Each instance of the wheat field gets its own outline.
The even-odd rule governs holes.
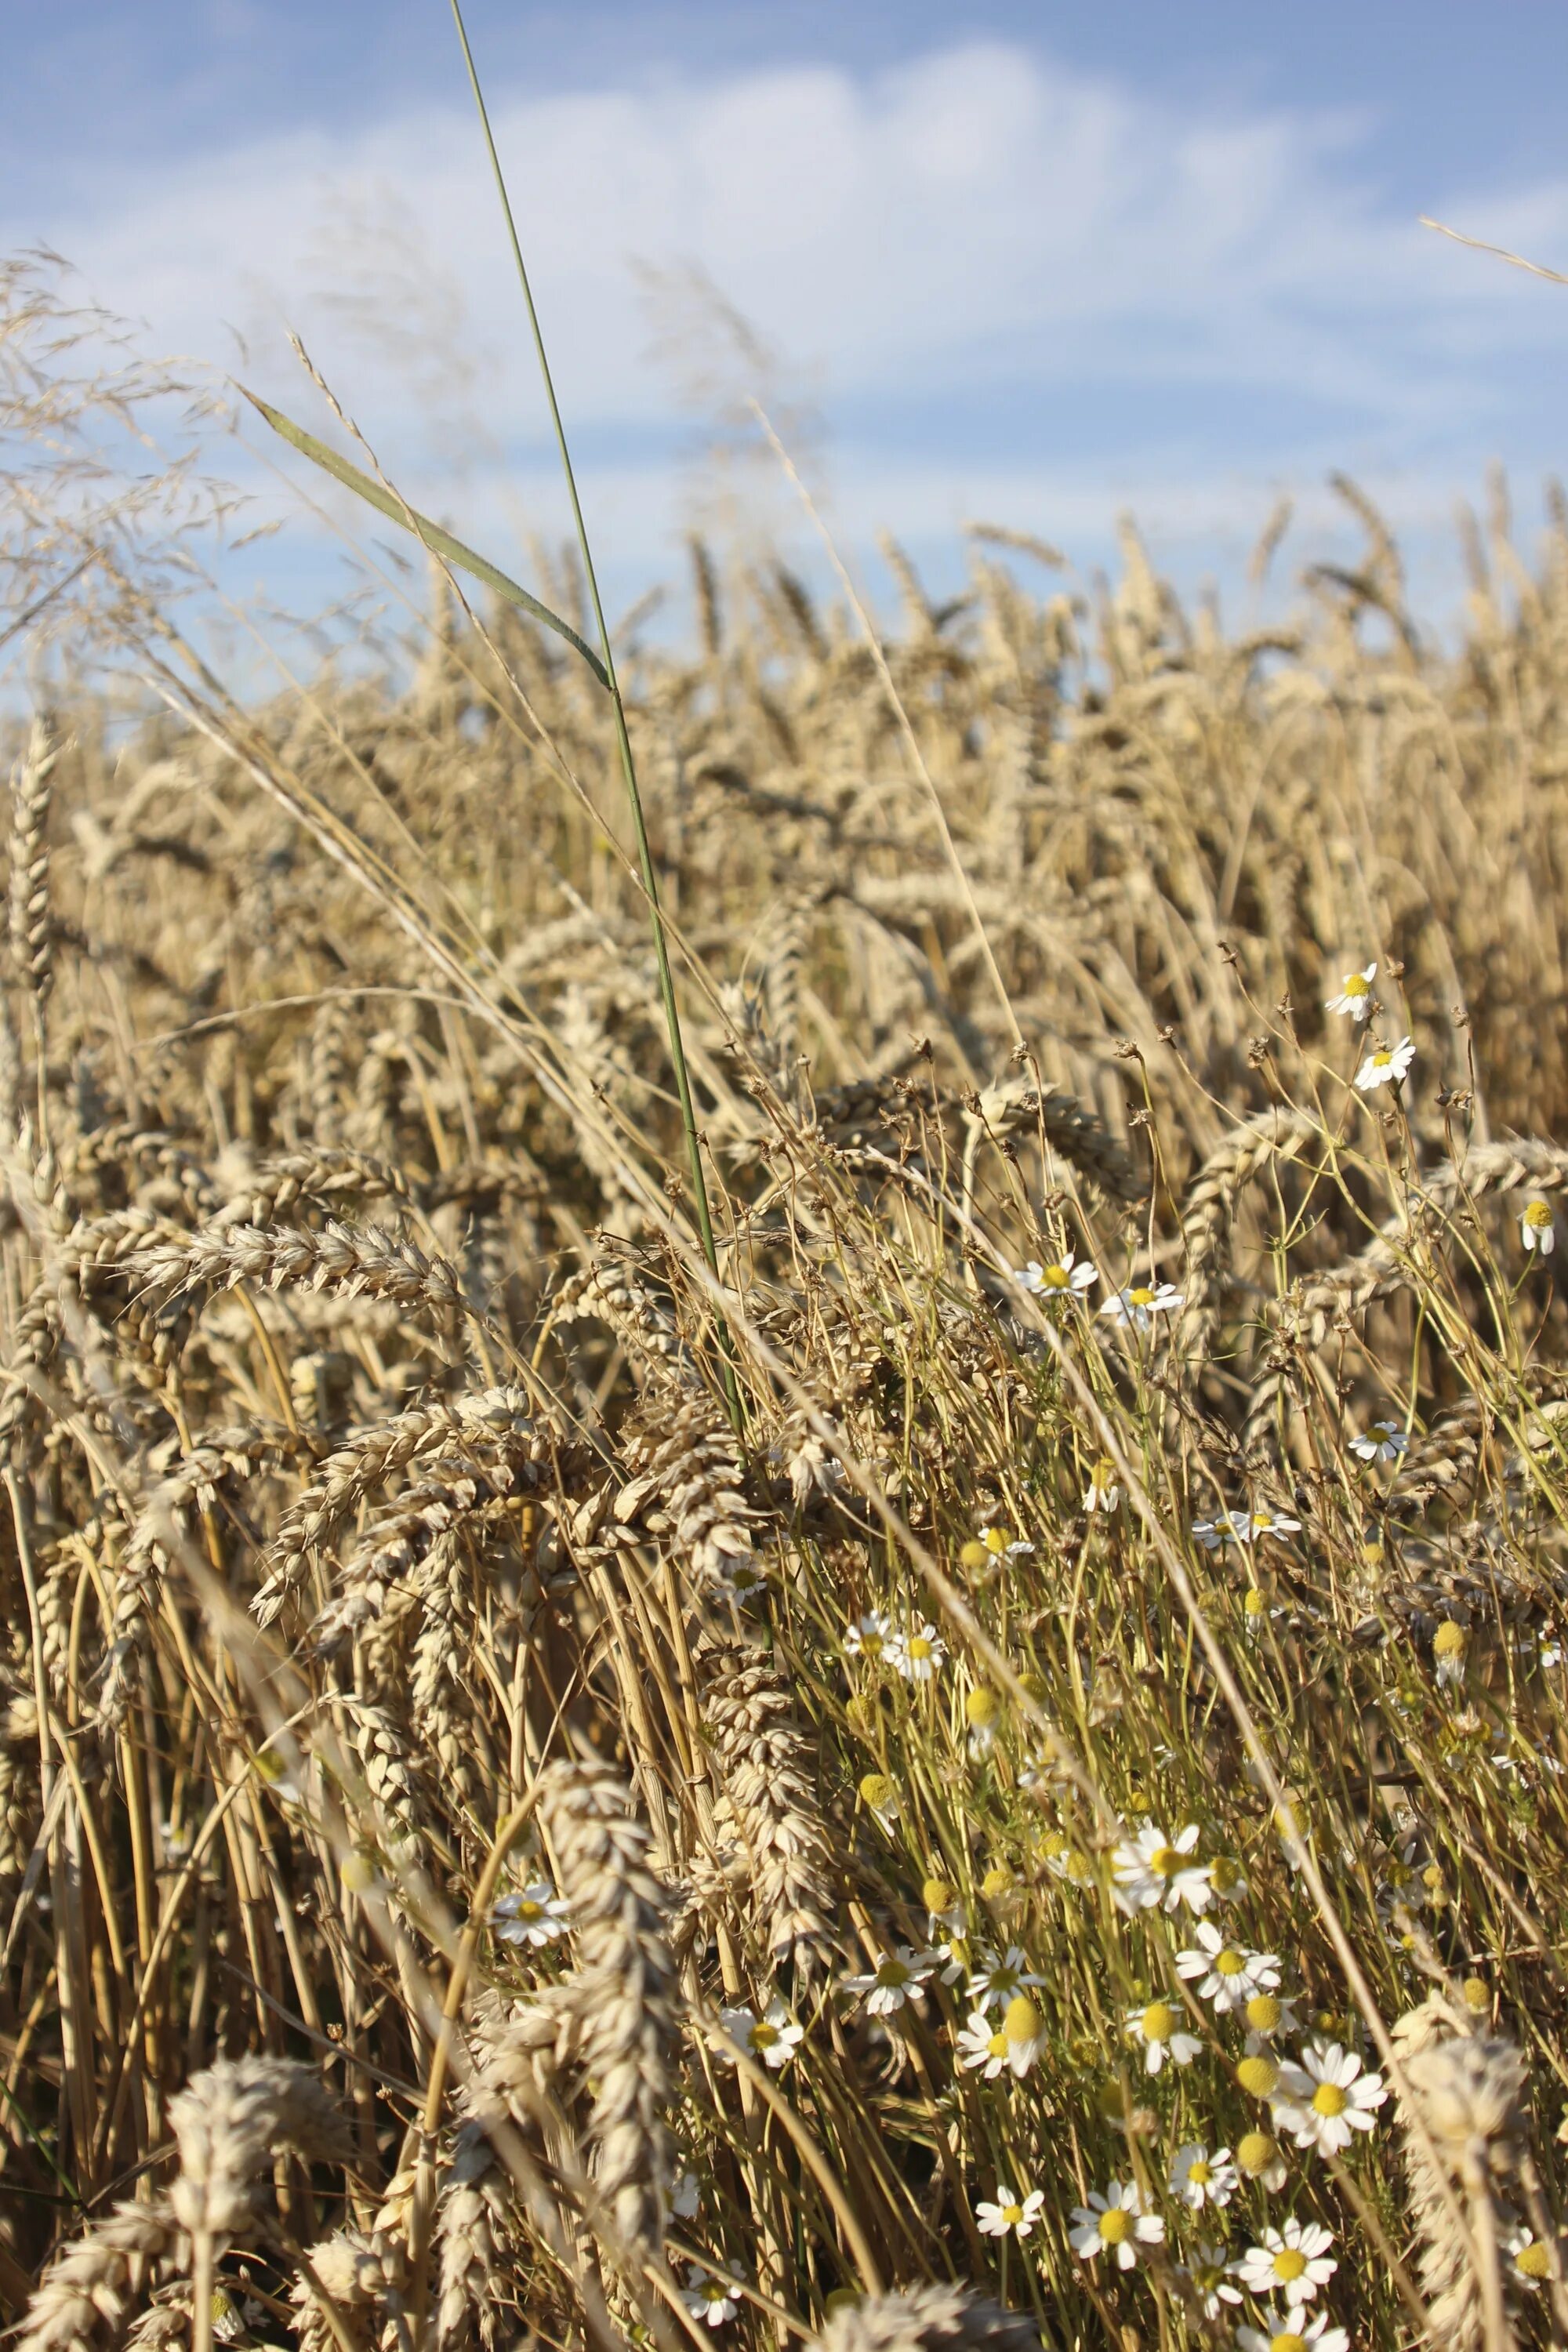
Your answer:
[[[1240,635],[1177,603],[1129,525],[1118,580],[1087,592],[1026,534],[977,527],[965,593],[937,607],[891,541],[902,617],[874,636],[774,560],[730,564],[695,542],[677,650],[623,645],[620,678],[668,936],[715,1244],[704,1256],[608,697],[568,646],[445,570],[385,573],[418,640],[411,667],[375,636],[246,695],[187,636],[181,564],[217,510],[188,474],[121,474],[89,429],[169,390],[132,361],[89,383],[71,324],[32,264],[7,278],[8,414],[43,456],[7,475],[7,613],[31,646],[28,708],[9,707],[9,955],[1,1031],[0,2292],[26,2352],[297,2345],[302,2352],[822,2344],[831,2352],[1091,2347],[1480,2352],[1568,2339],[1561,2150],[1568,2082],[1568,1543],[1564,885],[1568,877],[1568,513],[1521,556],[1499,488],[1465,536],[1472,591],[1457,646],[1413,618],[1394,541],[1351,483],[1363,558],[1289,581],[1290,624]],[[591,626],[574,562],[535,551],[533,586],[582,635]],[[1290,572],[1277,518],[1257,565]]]

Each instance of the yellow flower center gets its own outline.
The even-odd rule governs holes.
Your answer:
[[[1350,2104],[1345,2089],[1335,2084],[1324,2082],[1319,2084],[1312,2096],[1311,2105],[1314,2111],[1321,2116],[1330,2118],[1342,2115]]]
[[[1343,976],[1342,993],[1352,998],[1360,998],[1370,993],[1370,984],[1362,973],[1356,972]]]
[[[1541,1199],[1534,1199],[1528,1203],[1523,1213],[1523,1223],[1538,1230],[1550,1226],[1552,1222],[1552,1213],[1548,1203]]]
[[[1175,2014],[1171,2005],[1163,2001],[1155,2001],[1146,2006],[1140,2021],[1141,2032],[1148,2042],[1163,2042],[1169,2039],[1175,2027]]]
[[[1516,2267],[1522,2275],[1534,2279],[1544,2279],[1552,2274],[1549,2250],[1544,2242],[1533,2242],[1521,2248],[1516,2258]]]
[[[1300,2334],[1292,2331],[1284,2331],[1273,2336],[1270,2341],[1269,2352],[1307,2352],[1306,2339]]]
[[[1266,1992],[1254,1995],[1246,2002],[1244,2012],[1247,2022],[1256,2032],[1271,2032],[1279,2026],[1283,2013],[1280,2002],[1273,1996]]]
[[[913,1636],[908,1641],[908,1654],[910,1659],[916,1661],[922,1661],[930,1658],[932,1654],[932,1643],[921,1636]]]
[[[905,1964],[896,1958],[883,1961],[878,1971],[877,1981],[881,1989],[900,1989],[910,1982],[910,1971]]]
[[[1015,1883],[1012,1871],[1006,1865],[996,1865],[986,1872],[982,1881],[981,1891],[983,1897],[989,1901],[995,1901],[1011,1892]],[[1016,1976],[1013,1974],[1010,1981],[1016,1984]]]
[[[1237,2157],[1242,2169],[1250,2178],[1259,2178],[1276,2161],[1278,2154],[1277,2144],[1269,2135],[1260,2132],[1246,2134],[1237,2147]]]
[[[860,1645],[863,1654],[869,1659],[875,1660],[880,1656],[883,1647],[883,1641],[881,1635],[874,1631],[861,1633]]]
[[[895,1785],[888,1775],[878,1773],[870,1773],[864,1776],[859,1784],[859,1793],[864,1802],[873,1810],[885,1807],[891,1801],[895,1794]]]
[[[1121,2208],[1111,2208],[1100,2216],[1098,2225],[1100,2237],[1104,2243],[1114,2246],[1124,2242],[1131,2233],[1131,2223],[1129,2215]]]
[[[520,1920],[531,1921],[542,1917],[545,1907],[538,1902],[524,1898],[519,1901],[516,1907],[516,1916]]]
[[[1372,1056],[1373,1067],[1381,1068],[1389,1066],[1393,1060],[1393,1054],[1388,1049],[1378,1049]]]
[[[966,1717],[972,1727],[977,1729],[986,1729],[995,1724],[1000,1712],[1000,1703],[996,1694],[987,1688],[973,1690],[966,1698],[965,1708]]]
[[[1439,1657],[1452,1657],[1461,1655],[1467,1644],[1468,1635],[1465,1629],[1455,1621],[1446,1621],[1438,1626],[1434,1640],[1434,1654]]]
[[[1268,2096],[1278,2085],[1279,2070],[1272,2061],[1259,2054],[1242,2058],[1237,2069],[1237,2078],[1240,2086],[1252,2096],[1262,2098]]]
[[[952,1908],[957,1900],[957,1891],[950,1882],[936,1876],[927,1878],[922,1886],[922,1899],[929,1912],[941,1914]]]
[[[1004,2060],[1007,2053],[1007,2039],[1005,2032],[999,2031],[991,2036],[986,2045],[988,2057],[996,2060]]]
[[[1039,2012],[1026,1996],[1019,1994],[1010,2001],[1005,2014],[1003,2029],[1005,2039],[1010,2042],[1021,2044],[1033,2041],[1040,2032],[1042,2022]]]
[[[1255,1588],[1248,1588],[1244,1599],[1244,1612],[1249,1616],[1261,1616],[1267,1612],[1268,1603],[1265,1595]]]
[[[1213,2179],[1212,2168],[1206,2161],[1199,2159],[1194,2161],[1188,2167],[1187,2177],[1189,2182],[1200,2186],[1206,2186]]]
[[[757,2051],[764,2051],[775,2044],[780,2039],[778,2029],[765,2021],[757,2021],[752,2026],[749,2038],[752,2048]]]
[[[1224,1896],[1240,1883],[1240,1874],[1236,1864],[1226,1857],[1215,1856],[1209,1867],[1210,1882],[1216,1893]]]
[[[1282,2284],[1289,2284],[1301,2277],[1307,2269],[1307,2257],[1298,2247],[1287,2246],[1278,2251],[1273,2257],[1273,2269],[1276,2279]]]
[[[999,1528],[992,1527],[983,1530],[982,1539],[988,1552],[997,1556],[1006,1550],[1009,1538],[1006,1531]]]
[[[1152,1288],[1145,1286],[1136,1286],[1130,1289],[1128,1296],[1130,1303],[1135,1307],[1146,1308],[1153,1304],[1154,1293]]]
[[[1233,1948],[1226,1948],[1215,1956],[1213,1963],[1215,1972],[1224,1977],[1234,1978],[1245,1973],[1247,1964],[1244,1953]]]
[[[1172,1845],[1162,1845],[1150,1855],[1148,1866],[1156,1874],[1163,1877],[1173,1877],[1187,1864],[1187,1856]]]
[[[1045,1285],[1053,1288],[1065,1288],[1070,1286],[1070,1272],[1062,1265],[1054,1265],[1042,1269],[1042,1280]]]
[[[1002,2218],[1006,2224],[1016,2227],[1024,2218],[1023,2207],[1016,2202],[1002,2207]]]

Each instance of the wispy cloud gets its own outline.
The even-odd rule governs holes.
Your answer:
[[[1071,72],[1037,51],[994,43],[953,48],[868,78],[826,67],[496,103],[497,131],[525,229],[563,395],[608,496],[652,553],[666,529],[680,404],[669,370],[653,357],[635,266],[700,266],[782,352],[837,430],[839,488],[853,474],[855,520],[879,505],[894,522],[1005,506],[1051,530],[1142,489],[1188,531],[1235,514],[1237,499],[1347,457],[1390,478],[1420,477],[1405,502],[1421,509],[1496,448],[1534,464],[1568,342],[1568,300],[1391,215],[1377,183],[1375,123],[1353,115],[1278,110],[1195,119],[1129,85]],[[297,323],[418,494],[464,499],[450,461],[454,416],[481,420],[523,462],[540,417],[494,207],[468,117],[430,106],[333,142],[318,134],[234,142],[221,153],[154,158],[100,188],[79,182],[70,205],[3,223],[9,242],[45,235],[76,260],[100,298],[147,319],[155,341],[227,359],[224,321],[251,341],[264,379],[285,385],[279,327]],[[1568,245],[1568,178],[1509,188],[1433,188],[1432,207],[1486,235],[1560,255]],[[384,320],[373,367],[363,329],[372,310]]]

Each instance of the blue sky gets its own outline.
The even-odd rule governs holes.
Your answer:
[[[890,527],[941,583],[959,575],[965,519],[998,520],[1056,541],[1083,572],[1110,559],[1118,510],[1136,512],[1162,566],[1185,585],[1215,575],[1233,603],[1247,548],[1281,491],[1297,499],[1296,562],[1343,541],[1323,477],[1337,466],[1365,480],[1408,539],[1427,604],[1454,604],[1449,515],[1500,457],[1528,524],[1542,474],[1563,467],[1568,295],[1447,244],[1415,225],[1419,211],[1568,266],[1568,15],[1557,0],[1519,0],[1484,12],[1457,0],[1325,0],[1310,10],[1233,4],[935,7],[924,0],[540,7],[469,0],[468,26],[486,78],[606,570],[621,596],[677,568],[679,532],[693,517],[742,545],[796,520],[761,465],[707,457],[715,413],[756,388],[798,438],[836,528],[875,572],[874,532]],[[283,339],[296,327],[404,488],[507,560],[562,520],[512,289],[444,0],[145,0],[57,4],[6,23],[8,143],[0,154],[0,239],[58,247],[102,300],[147,320],[149,341],[240,372],[312,423],[321,418]],[[299,529],[277,562],[297,589],[331,568],[318,541]]]

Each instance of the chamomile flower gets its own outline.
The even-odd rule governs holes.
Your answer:
[[[1090,2190],[1088,2204],[1072,2210],[1069,2244],[1082,2261],[1091,2262],[1103,2252],[1110,2254],[1118,2268],[1130,2271],[1138,2263],[1140,2247],[1164,2242],[1165,2225],[1162,2216],[1143,2213],[1137,2185],[1111,2179],[1103,2193]]]
[[[1064,1251],[1059,1262],[1044,1265],[1033,1259],[1016,1272],[1016,1278],[1031,1294],[1055,1301],[1083,1293],[1099,1279],[1098,1270],[1088,1261],[1077,1261],[1071,1249]]]
[[[566,1932],[567,1906],[546,1880],[539,1880],[502,1895],[494,1906],[495,1931],[500,1939],[523,1947],[540,1949]]]
[[[1102,1457],[1094,1463],[1082,1500],[1082,1509],[1090,1515],[1098,1510],[1108,1514],[1114,1510],[1120,1499],[1121,1488],[1115,1464],[1109,1457]]]
[[[1249,1640],[1256,1641],[1260,1638],[1267,1625],[1284,1615],[1284,1610],[1271,1601],[1268,1592],[1255,1585],[1249,1585],[1244,1593],[1242,1603],[1245,1631]]]
[[[960,2067],[962,2071],[982,2070],[985,2080],[994,2080],[1007,2065],[1008,2053],[1006,2035],[999,2026],[994,2027],[987,2012],[982,2009],[973,2011],[956,2036]]]
[[[1042,1840],[1039,1850],[1047,1868],[1055,1877],[1074,1885],[1084,1886],[1091,1883],[1093,1876],[1092,1865],[1087,1853],[1059,1831],[1049,1831]]]
[[[682,2220],[695,2219],[700,2209],[700,2189],[696,2174],[683,2169],[676,2175],[671,2184],[669,2202],[672,2214]]]
[[[1010,1944],[1001,1957],[994,1950],[982,1950],[977,1969],[966,1990],[966,1998],[982,2011],[988,2011],[994,2003],[1005,2006],[1026,1990],[1041,1987],[1045,1979],[1030,1969],[1023,1948]]]
[[[1243,1546],[1268,1538],[1282,1538],[1300,1530],[1301,1522],[1288,1515],[1266,1511],[1244,1512],[1232,1510],[1219,1513],[1214,1520],[1194,1522],[1192,1531],[1195,1538],[1208,1549],[1213,1550],[1227,1540]]]
[[[866,1658],[867,1662],[877,1663],[887,1654],[890,1644],[896,1638],[889,1617],[881,1611],[870,1611],[862,1614],[858,1621],[847,1628],[844,1637],[844,1648],[847,1655]]]
[[[692,2316],[703,2321],[710,2328],[716,2329],[738,2315],[741,2299],[735,2294],[733,2281],[710,2273],[697,2271],[689,2285],[681,2291],[682,2302]]]
[[[1237,2145],[1234,2158],[1239,2170],[1247,2179],[1258,2182],[1268,2191],[1277,2192],[1286,2185],[1288,2168],[1277,2143],[1270,2135],[1260,2130],[1255,2130],[1243,2136]]]
[[[782,2000],[775,1998],[760,2018],[750,2008],[739,2007],[721,2011],[721,2021],[731,2039],[750,2054],[762,2060],[770,2072],[783,2070],[804,2037],[804,2029]]]
[[[898,1787],[889,1775],[879,1772],[871,1772],[863,1776],[858,1785],[859,1797],[868,1811],[884,1828],[891,1828],[897,1818],[900,1803]]]
[[[171,1817],[163,1817],[161,1825],[163,1851],[169,1864],[182,1864],[189,1855],[195,1844],[195,1829],[193,1824],[176,1822]]]
[[[1180,2147],[1172,2161],[1169,2180],[1170,2192],[1194,2212],[1207,2206],[1223,2207],[1229,2202],[1238,2184],[1238,2175],[1227,2147],[1211,2153],[1199,2143]]]
[[[1184,1295],[1167,1282],[1156,1286],[1136,1285],[1119,1289],[1099,1310],[1100,1316],[1110,1319],[1121,1327],[1129,1327],[1142,1334],[1149,1329],[1155,1316],[1172,1312],[1183,1306]]]
[[[1373,1423],[1367,1433],[1349,1439],[1350,1450],[1367,1465],[1395,1461],[1407,1450],[1408,1435],[1396,1422],[1382,1420]]]
[[[963,2071],[982,2070],[985,2080],[994,2080],[1005,2070],[1019,2079],[1027,2073],[1043,2043],[1043,2025],[1038,2012],[1026,1996],[1018,1995],[997,2021],[983,2008],[974,2010],[956,2037]]]
[[[1199,1834],[1197,1824],[1188,1824],[1173,1837],[1147,1821],[1131,1840],[1120,1843],[1113,1852],[1114,1895],[1119,1907],[1128,1914],[1155,1906],[1173,1913],[1181,1904],[1199,1913],[1207,1908],[1213,1892],[1208,1867],[1192,1859]]]
[[[1384,2104],[1388,2095],[1379,2074],[1363,2072],[1362,2058],[1339,2043],[1315,2040],[1305,2047],[1299,2064],[1286,2064],[1279,2072],[1279,2097],[1273,2107],[1277,2124],[1292,2134],[1298,2147],[1313,2148],[1326,2156],[1342,2152],[1357,2132],[1372,2132],[1377,2109]]]
[[[992,1559],[1032,1556],[1035,1550],[1034,1544],[1016,1536],[1006,1526],[988,1524],[981,1527],[976,1539],[984,1552]]]
[[[923,1987],[932,1969],[935,1955],[915,1952],[908,1946],[899,1946],[894,1953],[883,1958],[875,1971],[842,1979],[844,1990],[865,1997],[865,2007],[870,2015],[890,2015],[902,2009],[906,2003],[923,2000]]]
[[[274,1748],[263,1747],[253,1759],[253,1769],[258,1779],[275,1798],[287,1804],[300,1804],[304,1801],[300,1777],[290,1769],[284,1757]]]
[[[1152,2076],[1159,2073],[1168,2056],[1178,2066],[1187,2066],[1202,2053],[1202,2040],[1179,2028],[1179,2013],[1172,2003],[1158,1999],[1125,2013],[1125,2025],[1129,2037],[1143,2045],[1145,2072]]]
[[[1526,1251],[1538,1253],[1543,1257],[1552,1254],[1556,1244],[1555,1219],[1551,1205],[1541,1198],[1532,1198],[1526,1204],[1521,1215],[1521,1242]]]
[[[1026,1995],[1017,1994],[1008,2004],[1003,2015],[1002,2029],[1005,2042],[1008,2067],[1016,2077],[1023,2078],[1043,2048],[1045,2037],[1044,2021],[1038,2010]]]
[[[1378,967],[1374,961],[1363,969],[1344,973],[1342,977],[1339,992],[1325,1002],[1325,1009],[1331,1013],[1348,1015],[1358,1025],[1367,1018],[1372,1004],[1372,987]]]
[[[1349,2334],[1344,2328],[1330,2325],[1328,2313],[1322,2311],[1309,2319],[1300,2306],[1284,2315],[1264,2311],[1262,2328],[1238,2325],[1236,2338],[1241,2352],[1349,2352]]]
[[[1254,1995],[1279,1988],[1282,1962],[1273,1954],[1255,1951],[1230,1942],[1209,1922],[1200,1922],[1194,1929],[1197,1947],[1178,1952],[1175,1962],[1177,1972],[1185,1981],[1195,1981],[1198,1998],[1212,2001],[1217,2014],[1226,2014],[1244,2006]]]
[[[1281,2033],[1293,2033],[1298,2029],[1294,2003],[1279,1999],[1273,1990],[1264,1990],[1252,1994],[1245,2001],[1242,2013],[1248,2028],[1246,2045],[1247,2054],[1252,2055],[1263,2051]]]
[[[912,1683],[923,1684],[935,1678],[947,1658],[946,1645],[933,1623],[927,1622],[893,1635],[888,1644],[887,1654],[889,1662],[901,1677]]]
[[[1516,2284],[1534,2294],[1552,2274],[1552,2249],[1545,2241],[1536,2239],[1531,2228],[1522,2226],[1508,2233],[1503,2240],[1503,2248],[1509,2259],[1510,2273]]]
[[[923,1881],[921,1899],[927,1910],[928,1938],[933,1945],[939,1937],[963,1937],[965,1922],[965,1911],[957,1888],[948,1880],[933,1875]]]
[[[1433,1652],[1436,1679],[1439,1686],[1448,1686],[1463,1681],[1468,1641],[1468,1630],[1455,1620],[1446,1620],[1438,1624],[1433,1641]]]
[[[1249,2292],[1260,2297],[1280,2292],[1292,2310],[1313,2298],[1337,2270],[1338,2263],[1328,2252],[1333,2242],[1331,2232],[1318,2222],[1287,2220],[1282,2230],[1266,2228],[1260,2240],[1230,2265],[1233,2273]]]
[[[1402,1081],[1407,1074],[1414,1058],[1415,1049],[1412,1039],[1407,1035],[1394,1047],[1379,1046],[1370,1051],[1358,1070],[1353,1082],[1358,1091],[1371,1092],[1383,1086]]]
[[[968,1752],[973,1759],[983,1760],[993,1751],[1002,1715],[1001,1703],[997,1694],[987,1686],[978,1686],[966,1696],[964,1712],[968,1729],[967,1743]]]
[[[1014,2234],[1021,2239],[1028,2234],[1044,2206],[1044,2194],[1038,2189],[1016,2193],[999,2183],[995,2201],[979,2200],[975,2207],[976,2222],[982,2234],[1000,2238]]]
[[[712,1580],[716,1589],[725,1593],[739,1605],[745,1607],[767,1589],[766,1572],[752,1556],[742,1554],[727,1555],[722,1564],[714,1573]]]
[[[1178,2267],[1178,2275],[1188,2281],[1203,2316],[1212,2321],[1221,2316],[1225,2305],[1238,2305],[1242,2299],[1241,2291],[1228,2281],[1225,2246],[1201,2241],[1194,2245],[1190,2262]]]

